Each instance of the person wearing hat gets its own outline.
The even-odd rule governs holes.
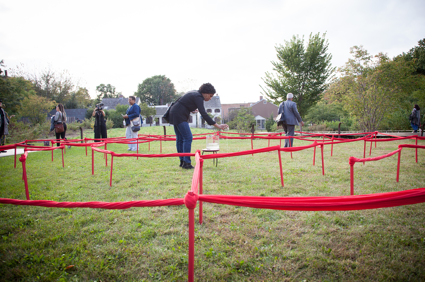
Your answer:
[[[0,145],[4,145],[5,138],[5,134],[7,134],[7,126],[9,123],[9,121],[6,113],[3,108],[3,104],[2,106],[3,101],[0,98]],[[3,153],[7,151],[5,151],[0,151],[0,153]]]
[[[297,107],[296,103],[292,101],[293,99],[293,95],[292,93],[288,93],[287,95],[287,99],[286,103],[282,102],[284,110],[285,120],[286,118],[286,128],[284,125],[284,128],[286,136],[290,136],[292,137],[294,136],[295,126],[299,124],[300,122],[303,127],[304,123],[297,109]],[[294,138],[290,138],[285,140],[285,147],[292,147]]]

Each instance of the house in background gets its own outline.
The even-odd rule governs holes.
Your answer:
[[[217,94],[209,101],[204,102],[204,107],[207,113],[214,115],[213,120],[218,121],[221,119],[222,111],[220,98]],[[165,105],[161,105],[151,106],[156,108],[156,113],[153,120],[149,117],[146,118],[146,124],[143,126],[150,126],[152,121],[152,125],[159,126],[167,126],[171,125],[162,118],[169,106],[169,104]],[[205,121],[202,117],[199,112],[195,113],[191,113],[188,121],[189,127],[196,128],[194,127],[201,128],[212,128],[213,126],[206,125]]]
[[[104,109],[107,110],[115,110],[117,105],[121,104],[122,105],[129,105],[128,100],[128,98],[127,98],[122,95],[121,95],[117,98],[103,98],[101,103],[105,104],[104,105]],[[140,105],[140,98],[138,97],[136,97],[136,104]]]
[[[277,117],[278,107],[274,104],[268,101],[261,96],[260,95],[260,100],[254,103],[244,103],[224,104],[222,105],[223,111],[223,117],[226,123],[229,121],[229,114],[234,110],[238,110],[242,108],[251,108],[252,113],[254,116],[256,121],[256,125],[258,129],[264,129],[266,120],[273,114],[273,118]]]
[[[65,109],[67,123],[70,123],[78,121],[83,121],[87,112],[87,109]],[[55,115],[56,113],[56,109],[53,110],[48,113],[48,115],[47,120],[50,121],[51,117]]]
[[[274,119],[275,118],[277,117],[278,110],[278,106],[268,101],[261,96],[260,95],[260,100],[257,102],[251,105],[251,109],[256,121],[256,125],[258,129],[265,129],[265,125],[267,118],[268,120],[272,114]]]

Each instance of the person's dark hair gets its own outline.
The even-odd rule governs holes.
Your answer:
[[[199,89],[199,91],[202,95],[202,93],[211,94],[215,94],[216,92],[216,91],[213,85],[209,83],[207,83],[203,84]]]
[[[136,99],[136,97],[134,96],[130,96],[128,97],[135,101]]]
[[[414,107],[417,109],[415,110],[420,110],[420,108],[416,103]]]
[[[65,121],[66,121],[66,112],[65,112],[63,104],[60,103],[57,105],[59,109],[62,114]]]

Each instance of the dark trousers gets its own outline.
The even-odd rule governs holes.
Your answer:
[[[102,125],[100,126],[95,126],[94,129],[94,134],[95,134],[94,138],[97,139],[103,138],[107,138],[107,132],[106,125]]]
[[[65,139],[65,133],[66,135],[67,126],[65,122],[64,124],[64,132],[60,133],[55,133],[56,135],[56,139],[61,139],[59,138],[64,139]],[[57,143],[57,146],[60,146],[60,143]]]
[[[284,128],[287,137],[288,136],[294,136],[295,125],[287,125]],[[285,146],[283,147],[293,147],[293,138],[290,138],[285,140]]]
[[[190,128],[187,122],[183,122],[178,125],[174,125],[174,129],[176,136],[176,144],[177,152],[180,153],[190,153],[191,151],[191,146],[193,138]],[[187,163],[191,163],[190,157],[188,156],[184,156],[186,157],[179,157],[181,161],[182,160]]]

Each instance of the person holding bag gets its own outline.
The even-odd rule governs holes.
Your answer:
[[[126,134],[126,138],[129,139],[137,138],[139,136],[138,135],[137,131],[133,132],[134,127],[133,121],[137,123],[138,121],[140,127],[141,124],[140,119],[140,114],[141,110],[139,106],[139,105],[136,104],[136,100],[135,96],[129,96],[128,101],[130,105],[126,112],[126,115],[122,115],[125,120]],[[128,146],[128,150],[131,151],[137,151],[138,145],[138,144],[129,143]]]
[[[64,107],[60,102],[56,107],[56,113],[54,117],[54,125],[56,137],[57,140],[61,138],[61,139],[65,139],[66,132],[67,128],[66,123],[66,114],[65,112]],[[57,146],[61,146],[59,142],[57,142]]]

